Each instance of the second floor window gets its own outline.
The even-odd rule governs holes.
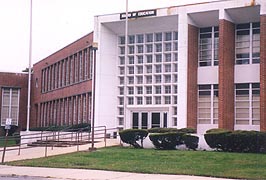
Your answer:
[[[208,27],[204,28],[200,28],[199,39],[199,66],[217,66],[218,64],[218,54],[219,36],[219,28],[217,27]]]

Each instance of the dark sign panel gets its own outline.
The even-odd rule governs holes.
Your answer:
[[[129,19],[133,18],[137,18],[151,16],[155,16],[157,15],[157,11],[155,10],[145,10],[141,11],[133,12],[128,12],[128,17]],[[120,19],[126,19],[126,13],[121,13],[120,15]]]

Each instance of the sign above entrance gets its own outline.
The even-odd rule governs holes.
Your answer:
[[[134,18],[146,17],[151,16],[156,16],[157,14],[157,10],[155,9],[153,10],[146,10],[134,12],[128,12],[128,17],[129,19]],[[121,13],[120,16],[121,21],[122,19],[126,19],[126,13]]]

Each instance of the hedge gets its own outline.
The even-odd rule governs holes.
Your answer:
[[[143,148],[143,141],[148,135],[148,131],[143,129],[125,129],[127,130],[123,130],[119,132],[120,137],[123,142],[131,145],[136,148]],[[137,140],[138,142],[140,139],[141,143],[142,144],[138,144]]]
[[[216,129],[218,130],[213,130],[207,131],[204,135],[206,141],[209,146],[217,150],[220,150],[228,152],[238,152],[265,153],[266,151],[266,132],[250,131],[231,131],[220,129]]]
[[[187,134],[182,137],[184,143],[188,149],[196,150],[198,148],[199,138],[199,137]]]
[[[160,149],[167,150],[176,149],[176,146],[182,144],[182,137],[184,134],[185,133],[173,132],[169,132],[165,133],[158,133],[150,134],[149,137],[156,149]]]
[[[152,133],[163,133],[172,132],[176,132],[179,130],[176,128],[152,128],[147,130],[149,131],[147,132]]]

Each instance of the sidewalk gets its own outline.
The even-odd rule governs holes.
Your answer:
[[[223,180],[222,178],[218,178],[200,177],[196,176],[176,175],[172,175],[150,174],[129,173],[123,172],[104,171],[94,170],[71,169],[48,168],[20,167],[0,165],[0,176],[8,176],[12,175],[23,176],[28,176],[39,177],[52,178],[70,180]],[[230,179],[225,179],[228,180]]]

